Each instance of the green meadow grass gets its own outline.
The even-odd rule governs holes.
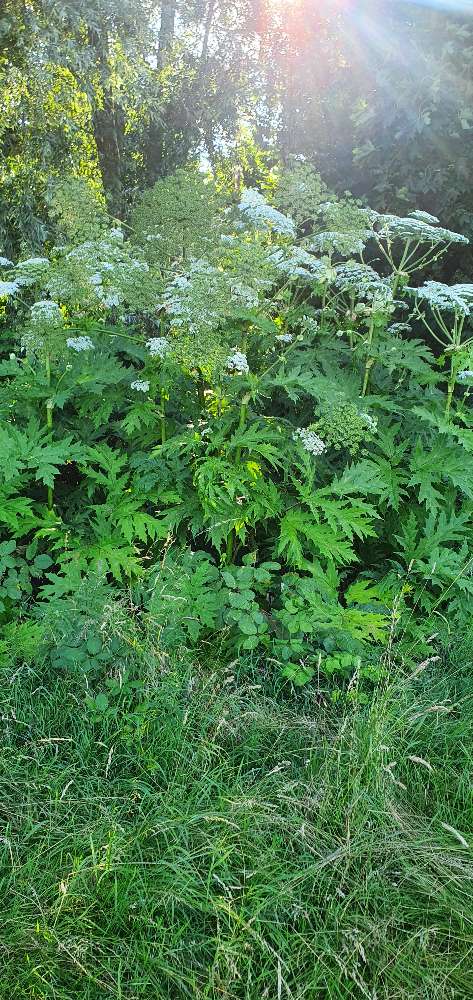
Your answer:
[[[0,998],[7,1000],[124,1000],[197,998],[263,1000],[307,1000],[471,998],[473,978],[473,853],[472,769],[473,685],[467,672],[433,664],[413,678],[393,682],[366,708],[353,706],[337,713],[307,693],[298,700],[266,695],[261,688],[235,680],[227,669],[210,674],[164,661],[151,669],[143,663],[148,709],[140,715],[127,704],[100,719],[85,707],[83,686],[76,679],[38,667],[0,670],[4,700],[0,774],[2,922],[0,952]]]

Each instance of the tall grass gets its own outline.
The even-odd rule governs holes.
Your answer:
[[[164,662],[158,670],[143,666],[148,708],[141,713],[128,703],[99,720],[85,707],[82,689],[74,678],[44,672],[42,667],[4,668],[1,682],[6,702],[0,764],[2,942],[0,948],[0,996],[9,1000],[105,1000],[177,1000],[181,998],[267,1000],[470,998],[473,955],[473,820],[470,783],[472,767],[473,685],[460,672],[431,665],[416,677],[393,682],[365,709],[353,705],[337,716],[308,696],[296,706],[269,696],[255,686],[238,684],[227,669],[212,674]]]

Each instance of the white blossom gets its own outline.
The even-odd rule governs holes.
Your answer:
[[[0,281],[0,298],[15,294],[19,288],[19,284],[15,281]]]
[[[57,325],[62,324],[62,315],[59,304],[52,300],[40,300],[32,305],[31,310],[31,322],[36,325],[45,323]]]
[[[103,296],[102,300],[105,306],[109,308],[120,305],[120,294],[116,291],[112,291],[107,294]]]
[[[297,428],[293,435],[294,440],[299,440],[306,451],[315,456],[319,456],[323,454],[327,447],[325,443],[314,431],[309,428]]]
[[[239,205],[239,210],[247,221],[256,228],[260,228],[268,230],[273,230],[279,234],[294,237],[296,230],[295,224],[292,219],[277,210],[267,203],[263,195],[255,189],[251,188],[245,188],[242,193]]]
[[[148,340],[146,344],[149,352],[152,357],[164,358],[167,353],[171,350],[171,346],[168,340],[163,337],[156,337]]]
[[[432,309],[443,310],[453,312],[465,316],[469,315],[472,303],[468,301],[467,295],[463,290],[464,286],[450,286],[441,282],[433,281],[427,281],[424,286],[419,288],[409,289],[416,297],[428,303]]]
[[[445,243],[469,244],[468,238],[437,225],[430,224],[417,216],[410,216],[403,218],[390,214],[383,214],[373,213],[378,227],[378,236],[390,239],[415,240],[433,245]]]
[[[42,257],[33,257],[20,262],[18,266],[21,268],[25,267],[29,267],[46,266],[50,263],[48,258]]]
[[[364,413],[360,413],[360,417],[363,421],[370,432],[376,433],[378,426],[378,422],[377,418],[372,416],[367,413],[363,412]]]
[[[277,335],[275,339],[279,342],[283,344],[288,344],[292,342],[293,340],[293,335],[288,333],[283,334]]]
[[[457,379],[461,381],[468,379],[473,378],[473,370],[465,369],[466,370],[459,371],[457,375]]]
[[[0,256],[0,267],[9,267],[13,266],[13,262],[7,258],[2,256]]]
[[[357,231],[351,232],[323,231],[313,237],[310,245],[310,249],[324,253],[336,253],[342,256],[347,256],[362,253],[369,238],[373,235],[370,231],[362,232]]]
[[[139,380],[131,383],[131,388],[139,392],[148,393],[150,386],[150,382],[146,380],[140,381]]]
[[[89,277],[89,283],[95,286],[101,285],[103,280],[102,275],[98,272],[96,272]]]
[[[242,352],[235,349],[233,354],[227,358],[226,365],[228,371],[241,374],[245,374],[249,373],[249,367],[246,355]]]
[[[292,247],[287,250],[280,248],[270,255],[269,262],[275,266],[277,270],[289,277],[303,277],[320,283],[330,280],[333,276],[333,271],[327,261],[320,260],[300,247]]]
[[[434,226],[439,224],[439,219],[427,212],[420,210],[416,210],[408,214],[410,217]]]
[[[94,349],[94,344],[90,337],[84,335],[76,338],[69,338],[65,341],[68,347],[76,352],[80,352],[87,351]]]

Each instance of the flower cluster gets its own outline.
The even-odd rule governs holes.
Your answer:
[[[353,456],[357,453],[367,433],[375,433],[377,426],[377,420],[366,413],[360,413],[354,403],[342,401],[326,407],[316,425],[317,429],[322,433],[325,440],[337,451],[346,450]]]
[[[300,277],[321,283],[331,280],[333,275],[333,271],[327,261],[321,260],[315,257],[301,247],[293,247],[287,250],[279,248],[270,255],[269,260],[277,269],[281,273],[289,277]]]
[[[266,231],[273,231],[283,236],[294,237],[296,229],[294,221],[267,203],[263,195],[255,189],[247,188],[243,190],[239,205],[239,209],[244,218],[252,227]]]
[[[383,286],[383,280],[371,266],[353,261],[347,261],[346,263],[338,264],[336,268],[336,275],[334,283],[336,288],[343,292],[356,293],[358,297],[366,299],[372,298]]]
[[[85,335],[74,338],[67,338],[66,343],[68,347],[78,353],[94,349],[94,344],[90,337]]]
[[[249,373],[249,367],[246,355],[242,352],[235,349],[233,354],[227,358],[226,365],[227,370],[233,373],[244,374]]]
[[[364,236],[357,232],[352,233],[333,231],[324,231],[311,238],[310,249],[318,252],[331,254],[336,253],[347,258],[353,254],[361,254],[365,248],[369,236]]]
[[[146,380],[140,381],[138,380],[131,383],[131,388],[138,392],[148,393],[150,387],[150,382]]]
[[[293,335],[288,333],[284,333],[284,334],[277,335],[275,338],[279,343],[284,344],[290,344],[293,340]]]
[[[326,450],[327,446],[320,436],[315,431],[309,427],[310,428],[297,428],[293,435],[294,440],[299,440],[306,451],[315,456],[321,456]]]
[[[473,370],[467,369],[465,369],[458,372],[457,377],[458,380],[463,381],[469,379],[473,379]]]
[[[435,216],[425,211],[420,210],[416,210],[409,213],[409,217],[428,224],[435,226],[439,224],[439,219]]]
[[[373,434],[377,432],[378,426],[378,418],[374,417],[367,413],[364,412],[359,414],[360,417],[364,422],[368,430]]]
[[[424,243],[432,245],[441,244],[469,244],[469,239],[461,234],[453,232],[438,225],[433,225],[421,218],[416,214],[403,218],[395,215],[374,213],[378,237],[393,240],[397,239],[406,240],[414,240],[419,243]]]
[[[121,230],[111,230],[106,237],[96,240],[89,240],[70,250],[53,265],[45,277],[44,286],[53,297],[74,306],[103,309],[116,308],[126,304],[137,308],[157,306],[158,301],[149,266],[144,260],[140,260],[124,245]]]
[[[151,356],[162,359],[168,354],[171,349],[171,346],[167,338],[161,337],[156,337],[154,338],[150,338],[146,343],[147,348]]]
[[[470,313],[472,303],[468,301],[467,295],[462,290],[471,286],[452,286],[436,281],[427,281],[424,286],[417,288],[409,289],[417,298],[427,303],[432,309],[440,311],[448,311],[467,317]]]
[[[31,310],[31,324],[35,326],[51,325],[57,327],[62,325],[63,319],[60,307],[55,301],[49,300],[40,300],[32,305]]]
[[[19,289],[19,284],[15,281],[0,281],[0,298],[5,298],[15,294]]]

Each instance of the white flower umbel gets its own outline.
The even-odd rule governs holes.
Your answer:
[[[84,335],[76,338],[68,338],[66,341],[67,346],[71,349],[78,353],[86,351],[94,350],[94,344],[90,337]]]
[[[293,335],[288,333],[283,334],[277,335],[275,339],[280,343],[285,344],[290,344],[293,340]]]
[[[457,375],[457,380],[462,381],[469,379],[473,379],[473,370],[465,369],[466,370],[459,371]]]
[[[360,413],[360,417],[363,421],[367,428],[371,433],[376,433],[378,426],[378,422],[377,418],[372,416],[367,413],[363,412],[364,413]]]
[[[52,325],[57,326],[62,325],[63,318],[60,307],[54,300],[40,300],[32,305],[31,310],[31,323],[34,325]]]
[[[438,225],[433,225],[420,218],[418,214],[404,218],[395,215],[374,213],[378,237],[393,240],[397,239],[406,240],[415,240],[420,243],[429,244],[433,246],[439,244],[469,244],[468,238]]]
[[[227,370],[233,373],[244,374],[249,373],[249,367],[246,355],[242,352],[235,349],[234,353],[227,358],[226,365]]]
[[[13,266],[13,262],[7,258],[2,256],[0,256],[0,267],[11,267]]]
[[[149,352],[152,357],[156,357],[162,359],[168,354],[171,349],[171,345],[167,339],[162,337],[155,337],[157,338],[152,338],[147,341],[146,345]]]
[[[131,383],[131,388],[138,392],[148,393],[150,386],[150,382],[145,380],[141,381],[135,381]]]
[[[314,431],[309,428],[297,428],[293,435],[294,440],[299,440],[307,452],[315,456],[321,456],[326,450],[326,444]]]
[[[19,287],[18,283],[14,281],[0,281],[0,298],[8,297],[15,294],[18,291]]]
[[[452,312],[465,316],[469,315],[473,302],[468,300],[468,294],[464,289],[470,286],[452,286],[436,281],[427,281],[423,287],[413,289],[409,289],[417,298],[426,302],[433,309]]]
[[[409,212],[409,217],[434,226],[439,224],[439,219],[435,216],[427,212],[420,210],[416,210],[410,213]]]
[[[365,248],[368,239],[372,236],[372,232],[361,233],[357,231],[351,232],[325,231],[319,233],[311,239],[310,249],[318,252],[331,254],[335,252],[341,256],[349,256],[362,253]]]
[[[263,195],[255,189],[251,188],[245,188],[242,193],[239,205],[239,209],[247,222],[257,229],[268,230],[272,230],[279,234],[291,237],[295,236],[296,228],[292,219],[277,210],[267,203]]]

